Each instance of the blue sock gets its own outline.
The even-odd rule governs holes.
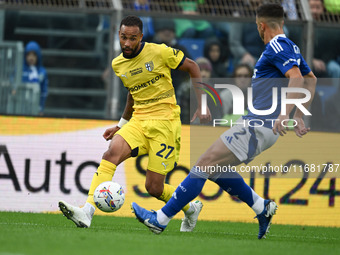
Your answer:
[[[219,185],[222,189],[230,194],[230,195],[238,197],[239,199],[248,204],[251,208],[259,197],[244,181],[244,179],[236,172],[223,172],[216,178],[211,178],[212,181]]]
[[[171,198],[161,210],[165,213],[164,214],[170,218],[177,214],[183,207],[199,195],[207,179],[208,175],[204,173],[197,172],[194,166],[189,174],[177,188],[173,194]]]

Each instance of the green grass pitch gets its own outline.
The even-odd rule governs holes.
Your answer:
[[[58,255],[63,254],[70,255],[79,254],[84,255],[88,254],[95,255],[138,254],[158,255],[169,254],[175,255],[184,254],[249,254],[253,255],[260,254],[321,254],[325,255],[334,254],[340,254],[340,228],[307,227],[286,225],[273,225],[266,240],[257,240],[258,224],[199,221],[194,232],[190,233],[179,233],[180,221],[172,220],[166,230],[160,235],[153,234],[143,225],[133,218],[127,218],[100,216],[95,216],[91,228],[87,229],[76,228],[74,224],[60,214],[44,214],[0,212],[0,255]]]

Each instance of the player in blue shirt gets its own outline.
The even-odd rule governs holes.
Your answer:
[[[238,121],[245,121],[259,122],[258,126],[253,124],[244,126],[240,125],[234,126],[222,134],[218,140],[198,159],[195,166],[191,169],[190,173],[177,188],[172,197],[163,208],[155,212],[150,212],[132,202],[132,208],[138,220],[147,226],[153,232],[159,234],[165,229],[171,218],[179,212],[183,206],[198,196],[208,178],[219,185],[223,190],[245,202],[253,209],[259,222],[259,239],[264,238],[269,229],[272,218],[278,208],[274,201],[264,199],[257,194],[247,185],[239,174],[231,171],[211,174],[200,170],[212,166],[220,165],[225,166],[234,166],[251,161],[256,156],[273,145],[281,134],[282,137],[285,133],[284,125],[295,105],[290,104],[286,105],[286,113],[282,115],[280,103],[273,105],[277,110],[271,110],[274,94],[272,89],[277,88],[277,102],[281,102],[281,88],[285,87],[299,89],[303,88],[308,90],[312,96],[297,109],[294,114],[295,125],[294,129],[297,136],[302,137],[310,130],[304,125],[302,107],[308,108],[313,99],[316,83],[316,78],[301,55],[299,49],[295,44],[285,37],[283,30],[284,9],[278,4],[264,4],[257,9],[256,21],[259,34],[266,46],[265,50],[256,64],[252,81],[253,99],[253,108],[249,107],[248,114]],[[289,99],[297,99],[301,98],[301,93],[290,92],[285,96]],[[182,222],[193,228],[197,222]],[[264,115],[259,114],[258,110],[267,110],[268,114]]]
[[[298,46],[296,45],[283,34],[276,34],[272,39],[268,38],[265,49],[255,66],[252,82],[253,102],[254,109],[261,110],[270,109],[272,105],[272,88],[276,86],[278,94],[278,102],[281,102],[281,87],[287,87],[289,80],[280,78],[297,78],[301,76],[312,75],[310,69],[301,54]],[[249,113],[242,118],[247,119],[263,119],[266,127],[272,128],[272,122],[267,119],[276,119],[279,115],[281,111],[281,104],[278,104],[276,109],[273,113],[266,115],[261,115],[255,114],[248,110]],[[299,84],[291,84],[290,87],[300,87]],[[258,24],[259,28],[264,25]],[[261,36],[261,29],[258,30]]]

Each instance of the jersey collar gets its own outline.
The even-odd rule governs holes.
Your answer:
[[[286,38],[286,35],[284,34],[279,34],[277,35],[270,40],[266,45],[266,46],[270,44],[272,41],[276,40],[280,37]]]
[[[274,38],[273,37],[271,41],[279,38],[279,37],[283,37],[286,38],[286,35],[284,34],[280,34],[276,35]]]
[[[139,55],[143,48],[144,48],[145,42],[142,42],[141,45],[140,49],[136,52],[137,53],[129,57],[127,57],[123,55],[125,57],[123,58],[131,59]]]

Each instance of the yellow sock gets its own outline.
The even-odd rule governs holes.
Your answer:
[[[103,159],[100,164],[96,172],[93,177],[89,191],[87,200],[86,202],[96,207],[93,199],[93,195],[95,190],[98,186],[100,184],[103,182],[107,181],[111,181],[114,174],[117,166],[114,164],[110,162]]]
[[[162,195],[158,198],[160,200],[166,202],[168,202],[172,196],[173,192],[175,191],[175,187],[172,186],[167,184],[164,184],[164,187]],[[188,204],[186,205],[181,209],[185,212],[190,208],[190,205]]]

